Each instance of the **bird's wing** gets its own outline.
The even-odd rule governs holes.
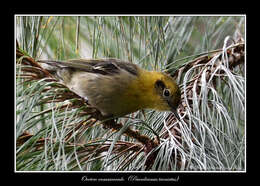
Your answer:
[[[105,75],[118,73],[122,68],[132,74],[136,75],[137,73],[137,66],[132,63],[126,62],[116,59],[74,59],[72,60],[68,60],[67,62],[63,61],[45,60],[40,60],[37,62],[44,63],[59,68],[70,68],[74,69],[88,72],[93,73],[97,73]]]

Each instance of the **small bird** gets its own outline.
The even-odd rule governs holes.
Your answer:
[[[173,78],[166,73],[154,71],[148,71],[139,67],[138,65],[116,59],[78,59],[66,61],[42,60],[37,61],[44,64],[43,67],[51,73],[71,90],[88,101],[89,104],[99,110],[104,117],[121,117],[141,109],[145,109],[147,108],[162,111],[172,111],[179,120],[179,118],[176,110],[181,100],[181,95],[179,87]]]

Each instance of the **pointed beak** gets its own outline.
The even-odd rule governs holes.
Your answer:
[[[171,109],[170,109],[174,114],[176,118],[180,121],[181,121],[177,111],[177,109],[178,105],[177,107],[171,102],[167,101],[169,106]]]
[[[180,121],[180,118],[177,112],[177,109],[173,108],[171,110],[174,114],[176,118]]]

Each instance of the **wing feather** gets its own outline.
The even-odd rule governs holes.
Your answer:
[[[68,60],[67,62],[63,61],[45,60],[40,60],[37,62],[44,63],[45,63],[49,65],[54,66],[58,68],[70,68],[73,70],[79,70],[88,72],[93,73],[98,73],[104,75],[112,74],[116,74],[120,72],[121,68],[127,71],[133,75],[137,75],[138,70],[136,69],[138,68],[135,64],[127,62],[126,62],[116,59],[110,58],[112,59],[78,59]]]

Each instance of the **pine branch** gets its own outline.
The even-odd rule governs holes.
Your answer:
[[[190,150],[184,139],[185,137],[181,131],[181,125],[187,124],[191,123],[191,130],[194,134],[196,130],[196,121],[187,115],[187,111],[193,112],[193,100],[194,100],[192,92],[195,86],[197,94],[201,93],[202,76],[205,76],[205,80],[207,83],[210,79],[213,83],[212,85],[215,90],[216,86],[215,82],[217,77],[223,77],[224,82],[225,72],[222,70],[218,70],[219,64],[226,64],[223,60],[223,54],[227,54],[228,63],[227,61],[228,69],[233,70],[238,66],[244,64],[244,43],[240,42],[226,48],[225,50],[221,49],[199,57],[183,65],[173,74],[177,79],[183,77],[190,69],[196,69],[197,73],[186,83],[185,92],[182,92],[182,102],[178,110],[182,120],[180,124],[173,115],[169,115],[166,120],[166,124],[163,129],[160,135],[161,139],[166,140],[172,137],[176,140],[178,147],[189,153]],[[61,109],[83,108],[78,116],[90,115],[87,119],[77,124],[74,130],[76,131],[83,126],[86,128],[94,125],[98,121],[100,121],[105,129],[120,131],[124,125],[123,123],[116,123],[115,120],[105,120],[99,111],[90,107],[83,99],[73,92],[68,89],[65,85],[58,83],[53,86],[49,87],[43,91],[47,91],[54,88],[67,89],[54,98],[50,97],[42,101],[46,103],[49,101],[56,102],[63,102],[67,100],[74,100],[67,104],[62,106]],[[124,146],[122,146],[117,142],[112,153],[118,153],[119,156],[122,152],[127,152],[126,149],[130,149],[135,152],[134,156],[131,158],[131,162],[141,151],[148,155],[144,164],[145,166],[145,170],[149,170],[153,169],[159,152],[161,147],[159,139],[152,139],[146,135],[142,135],[139,131],[128,127],[122,134],[134,139],[140,143],[137,145],[133,143],[126,144],[124,141]],[[40,66],[33,58],[24,55],[22,51],[18,50],[16,51],[17,59],[17,63],[22,65],[21,70],[24,73],[19,75],[28,81],[44,79],[47,82],[58,82],[51,74]],[[110,144],[96,145],[79,144],[82,148],[80,152],[86,152],[86,157],[81,160],[81,162],[90,161],[93,156],[90,152],[95,151],[95,156],[101,153],[109,150]],[[172,162],[176,161],[178,169],[182,167],[186,167],[187,163],[183,163],[181,153],[178,149],[176,153],[172,153],[170,158]],[[23,144],[34,135],[24,132],[17,140],[17,145],[19,146]],[[56,141],[53,139],[45,139],[41,138],[36,141],[37,147],[36,149],[44,146],[44,140]],[[64,138],[66,144],[73,135],[72,131]],[[196,145],[200,145],[194,136],[191,141]],[[121,163],[118,168],[123,167],[128,164]],[[53,111],[52,109],[48,109],[45,113]],[[70,146],[69,142],[66,146]]]

